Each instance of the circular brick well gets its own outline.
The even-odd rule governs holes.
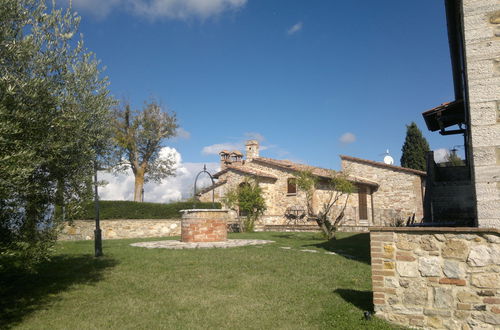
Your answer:
[[[227,218],[228,210],[212,209],[189,209],[187,210],[182,210],[183,214],[181,224],[181,242],[219,242],[227,240]]]

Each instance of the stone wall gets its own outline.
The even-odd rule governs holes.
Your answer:
[[[478,226],[500,228],[500,0],[463,0],[463,16],[468,92],[470,115],[470,126],[473,168],[477,205]]]
[[[396,228],[380,227],[370,229],[373,300],[376,315],[390,321],[407,326],[423,328],[454,329],[500,329],[500,231],[477,228]]]
[[[141,238],[148,237],[180,236],[181,230],[181,226],[180,219],[120,219],[116,220],[101,220],[100,225],[103,239]],[[95,220],[76,220],[71,223],[66,223],[63,227],[59,235],[59,240],[90,240],[94,239]]]
[[[345,216],[342,225],[354,228],[360,227],[389,225],[399,219],[406,220],[415,213],[417,221],[423,217],[422,184],[422,177],[414,173],[381,166],[350,161],[343,159],[342,166],[350,175],[377,182],[380,186],[377,190],[367,194],[367,209],[368,219],[359,220],[359,195],[355,193],[350,195],[345,212]],[[277,178],[259,178],[261,186],[266,203],[267,209],[263,217],[258,221],[257,226],[272,225],[284,225],[287,220],[284,215],[287,208],[297,206],[306,209],[306,200],[305,193],[299,190],[296,194],[287,194],[287,180],[294,177],[295,171],[268,164],[264,165],[257,162],[245,162],[244,166],[267,173]],[[249,174],[243,174],[236,171],[228,171],[220,176],[219,179],[227,182],[215,188],[215,200],[220,201],[227,191],[237,186],[247,178]],[[323,201],[329,199],[329,192],[319,184],[314,196],[313,206],[317,208],[321,206]],[[199,196],[201,201],[211,201],[212,190]],[[343,205],[345,200],[343,197],[338,204]]]
[[[264,165],[254,162],[246,162],[245,166],[265,172],[276,177],[278,179],[259,178],[259,183],[263,191],[263,195],[266,202],[267,209],[264,215],[257,223],[258,226],[271,225],[283,225],[287,220],[284,215],[287,208],[292,207],[301,207],[306,209],[306,197],[303,191],[298,190],[296,194],[288,194],[287,191],[288,184],[287,180],[294,177],[294,171],[271,165]],[[368,210],[368,215],[369,221],[361,224],[359,220],[358,201],[358,197],[357,193],[353,193],[349,197],[348,203],[345,212],[345,219],[344,223],[350,226],[368,225],[372,224],[371,194],[367,196]],[[220,176],[218,180],[226,180],[226,183],[215,188],[214,195],[216,201],[220,201],[228,190],[236,187],[249,176],[234,171],[230,171]],[[320,185],[316,191],[313,204],[317,207],[320,207],[321,203],[329,198],[328,191],[324,190]],[[212,195],[212,190],[199,196],[201,201],[211,201]],[[340,199],[339,205],[344,203],[345,199]],[[388,215],[382,209],[383,216]]]
[[[276,177],[278,179],[259,178],[259,184],[263,191],[263,196],[266,202],[267,209],[264,216],[260,219],[258,225],[283,224],[286,219],[284,216],[286,209],[290,206],[305,206],[305,193],[298,190],[297,194],[287,194],[287,179],[294,177],[293,172],[270,166],[262,166],[252,162],[246,162],[245,166],[264,171]],[[229,171],[221,176],[218,180],[225,180],[228,182],[220,186],[215,189],[215,200],[220,202],[220,199],[227,191],[236,187],[250,176],[233,171]],[[211,200],[212,192],[210,191],[200,196],[201,201]]]
[[[277,180],[261,184],[263,190],[267,208],[266,212],[266,216],[273,217],[281,217],[285,220],[284,216],[285,212],[288,207],[296,206],[305,207],[305,192],[298,190],[296,194],[287,194],[288,185],[287,180],[295,177],[295,171],[291,170],[286,170],[280,167],[269,165],[265,165],[255,162],[248,162],[247,166],[275,176]]]
[[[372,199],[373,207],[375,211],[372,225],[384,226],[398,218],[406,219],[414,214],[417,220],[423,219],[423,178],[419,175],[406,171],[403,169],[399,170],[395,167],[389,167],[382,165],[370,164],[366,162],[351,160],[342,158],[342,170],[351,175],[358,176],[379,183],[379,189],[372,193]]]

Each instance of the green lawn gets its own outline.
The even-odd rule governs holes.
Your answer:
[[[232,234],[231,238],[254,238],[275,240],[274,244],[225,249],[173,250],[130,247],[130,243],[146,239],[110,240],[104,242],[105,258],[93,258],[93,242],[85,241],[59,243],[53,261],[42,265],[38,274],[0,274],[0,328],[55,329],[151,329],[158,328],[181,329],[356,329],[391,329],[389,324],[377,319],[366,321],[362,319],[364,309],[372,311],[368,234],[341,234],[336,242],[325,242],[318,233],[256,233],[252,234]],[[334,251],[353,256],[353,259],[324,252]],[[302,252],[301,249],[317,249],[318,253]]]

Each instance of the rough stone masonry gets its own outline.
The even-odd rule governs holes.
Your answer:
[[[477,228],[442,228],[438,229],[418,228],[381,228],[371,229],[371,255],[373,298],[376,315],[385,319],[406,326],[445,329],[500,329],[500,231]]]
[[[473,168],[477,205],[478,227],[500,228],[500,0],[462,0],[465,47],[470,117],[470,126]]]
[[[101,220],[101,226],[103,239],[143,238],[146,237],[156,237],[177,236],[181,234],[181,219],[116,219],[114,220]],[[95,220],[73,220],[75,221],[65,223],[58,238],[60,240],[91,240],[94,238]]]

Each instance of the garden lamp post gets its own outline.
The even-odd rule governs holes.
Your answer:
[[[95,224],[96,226],[94,231],[95,245],[95,257],[98,257],[103,256],[102,247],[102,233],[100,227],[99,203],[98,189],[97,174],[97,159],[94,163],[94,189],[95,195],[94,193],[95,211]]]

